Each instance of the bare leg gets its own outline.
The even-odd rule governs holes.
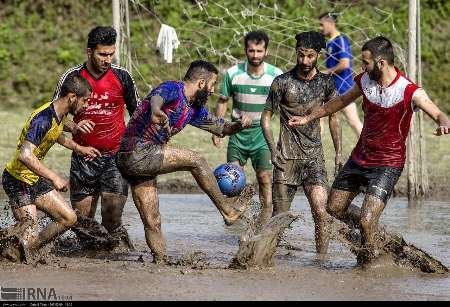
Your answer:
[[[321,118],[320,119],[320,128],[321,136],[323,139],[324,132],[325,118],[323,117]]]
[[[352,201],[360,192],[352,192],[343,190],[335,189],[331,189],[330,196],[329,194],[327,205],[327,212],[334,217],[338,219],[347,223],[354,223],[354,218],[347,213],[347,210],[350,205]]]
[[[272,172],[269,170],[256,170],[256,174],[259,186],[259,198],[261,206],[262,206],[260,215],[258,219],[258,224],[263,225],[268,222],[272,215],[273,210],[272,199],[272,188],[271,184],[272,178]]]
[[[273,211],[272,216],[274,216],[284,212],[289,211],[292,202],[296,192],[298,186],[287,185],[275,182],[274,182],[272,186],[273,190]]]
[[[77,202],[73,201],[72,200],[72,205],[74,209],[78,209],[81,215],[85,217],[94,218],[95,216],[98,201],[99,195],[98,193],[93,195],[85,197],[83,200]]]
[[[380,199],[372,195],[366,194],[364,201],[361,208],[361,218],[360,222],[361,238],[361,242],[362,246],[366,251],[370,255],[375,255],[377,247],[375,240],[375,235],[378,224],[379,219],[385,207],[385,203]]]
[[[346,118],[348,123],[358,137],[360,136],[362,129],[363,126],[361,121],[358,115],[355,103],[351,103],[346,107],[342,110]]]
[[[159,174],[169,173],[179,171],[190,171],[193,176],[200,187],[209,197],[222,215],[226,224],[229,225],[235,222],[245,210],[253,194],[251,189],[244,189],[240,196],[228,198],[222,194],[212,171],[209,167],[206,160],[202,156],[195,152],[190,150],[178,148],[174,148],[170,146],[165,146],[164,151],[164,156],[162,165]]]
[[[122,217],[124,206],[126,202],[127,197],[123,195],[111,193],[103,192],[101,194],[101,205],[102,225],[110,232],[114,230],[122,225]]]
[[[156,179],[153,180],[147,181],[135,186],[131,187],[132,196],[137,209],[139,213],[144,226],[146,241],[154,257],[155,261],[158,261],[166,256],[166,244],[161,229],[161,221],[159,209],[159,203],[156,183]]]
[[[316,185],[304,185],[304,190],[311,208],[312,215],[315,225],[315,234],[316,250],[318,254],[323,254],[327,253],[329,242],[329,236],[327,224],[332,222],[326,210],[327,198],[327,191],[324,186]]]

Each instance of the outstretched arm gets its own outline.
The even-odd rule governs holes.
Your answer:
[[[226,112],[228,99],[222,96],[221,95],[218,99],[216,108],[215,112],[215,116],[219,118],[224,118]],[[212,139],[214,146],[218,147],[222,144],[223,140],[221,137],[214,135],[213,134]]]
[[[436,122],[438,126],[435,131],[434,134],[438,136],[450,133],[450,121],[447,115],[442,112],[431,100],[423,89],[418,89],[414,94],[412,99],[414,104],[421,109]]]
[[[82,146],[78,144],[71,139],[65,136],[64,133],[60,133],[62,134],[58,137],[57,142],[61,145],[71,150],[84,157],[85,157],[85,159],[89,161],[94,159],[98,156],[101,156],[101,154],[98,150],[94,148],[89,146],[89,147]]]
[[[294,127],[298,127],[306,124],[316,119],[323,117],[328,116],[339,111],[347,106],[355,100],[361,95],[361,91],[357,85],[354,85],[351,89],[341,96],[338,96],[332,99],[325,104],[319,107],[312,109],[310,113],[305,116],[293,116],[289,121],[289,126]]]
[[[250,127],[252,124],[252,120],[248,117],[244,115],[242,115],[239,121],[233,123],[225,122],[222,132],[222,136],[227,136],[232,135],[242,130],[242,129]]]

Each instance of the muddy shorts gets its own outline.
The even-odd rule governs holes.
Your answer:
[[[273,178],[273,183],[281,183],[281,184],[297,186],[307,184],[314,185],[327,186],[327,174],[324,160],[323,155],[320,155],[310,160],[286,160],[286,163],[284,165],[285,169],[283,172],[276,167],[274,167]]]
[[[383,166],[385,167],[365,167],[360,165],[349,159],[342,169],[338,173],[332,186],[333,189],[343,190],[353,192],[364,192],[380,199],[386,204],[391,195],[395,185],[401,175],[402,169],[398,168]]]
[[[115,155],[103,155],[94,159],[93,161],[86,161],[83,156],[81,156],[73,152],[72,154],[70,174],[70,197],[71,201],[77,202],[82,200],[87,197],[97,193],[104,192],[123,195],[124,196],[128,196],[128,184],[119,171],[115,159]]]
[[[35,184],[31,185],[15,178],[5,169],[2,176],[2,184],[5,191],[9,198],[9,203],[12,209],[17,209],[24,206],[35,204],[37,198],[55,189],[52,183],[48,180],[40,176],[38,180]]]
[[[146,181],[155,179],[157,175],[158,175],[162,165],[164,154],[163,145],[159,144],[148,144],[136,147],[134,150],[126,152],[119,151],[117,154],[117,164],[120,170],[131,186],[136,186]]]

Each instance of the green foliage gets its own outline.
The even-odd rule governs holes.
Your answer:
[[[338,26],[354,41],[355,67],[359,66],[358,49],[366,39],[381,34],[387,36],[396,43],[397,65],[404,69],[407,46],[408,2],[384,0],[336,1],[317,0],[313,1],[283,0],[248,1],[224,0],[211,1],[203,0],[143,0],[130,2],[131,24],[131,44],[134,62],[139,69],[132,69],[140,93],[143,97],[150,88],[167,79],[181,79],[189,62],[197,58],[209,59],[223,69],[243,58],[243,37],[247,31],[263,28],[270,34],[269,61],[284,69],[291,68],[296,59],[292,51],[295,34],[301,30],[318,28],[317,17],[321,12],[332,11],[340,13]],[[101,0],[89,1],[85,0],[77,1],[51,0],[17,1],[3,1],[0,8],[0,99],[4,105],[29,107],[50,99],[59,77],[66,69],[85,60],[86,37],[90,29],[97,25],[110,25],[112,12],[110,3]],[[450,13],[450,0],[421,0],[421,11],[423,84],[434,101],[443,109],[450,113],[450,57],[449,50],[450,22],[447,17]],[[176,50],[174,64],[166,64],[156,52],[156,42],[161,21],[176,28],[181,44],[180,48]]]

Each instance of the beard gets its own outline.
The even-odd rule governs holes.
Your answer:
[[[192,105],[195,107],[200,107],[204,106],[207,102],[209,96],[209,92],[207,86],[206,84],[204,87],[196,92]]]
[[[250,58],[247,59],[250,65],[254,67],[257,67],[263,64],[264,60],[265,59],[248,59]]]
[[[298,64],[298,66],[299,68],[302,73],[308,73],[312,71],[316,66],[317,62],[317,58],[311,65],[305,65],[301,63]]]
[[[369,72],[368,73],[370,79],[376,81],[378,81],[381,77],[381,70],[377,67],[379,66],[375,65],[373,70]]]

